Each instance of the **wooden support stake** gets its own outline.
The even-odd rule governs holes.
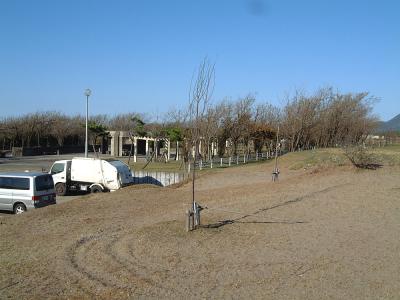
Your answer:
[[[200,210],[197,210],[196,213],[196,228],[197,228],[201,225],[200,218]]]
[[[190,210],[187,210],[186,213],[186,230],[187,232],[191,231],[191,226],[190,222],[191,224],[190,219],[191,218],[190,215],[191,215]]]
[[[195,229],[194,220],[195,222],[194,217],[194,213],[192,210],[190,213],[190,227],[191,229],[189,230],[193,230]]]

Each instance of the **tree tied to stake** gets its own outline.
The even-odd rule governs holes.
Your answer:
[[[204,117],[207,111],[214,88],[215,82],[215,64],[211,63],[206,56],[200,64],[197,71],[197,75],[193,76],[189,92],[189,107],[188,111],[189,117],[190,129],[191,139],[190,137],[191,144],[194,149],[192,175],[192,203],[193,211],[196,211],[195,202],[195,171],[196,161],[199,155],[199,151],[200,131],[201,121]]]

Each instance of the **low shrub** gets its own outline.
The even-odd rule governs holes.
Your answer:
[[[378,156],[374,154],[372,150],[368,148],[363,145],[354,145],[352,146],[347,146],[343,148],[343,153],[355,167],[365,169],[370,169],[374,170],[381,167],[382,164]]]

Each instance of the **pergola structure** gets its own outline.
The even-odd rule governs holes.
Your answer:
[[[155,157],[166,154],[167,161],[170,159],[170,143],[169,139],[165,138],[152,137],[144,136],[131,136],[129,131],[110,131],[108,136],[109,154],[113,156],[128,156],[133,142],[132,153],[133,161],[136,162],[138,155],[147,156],[151,156],[154,152]]]

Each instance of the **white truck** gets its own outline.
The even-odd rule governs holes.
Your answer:
[[[133,178],[130,168],[124,162],[114,159],[85,158],[77,157],[70,160],[63,160],[55,161],[52,166],[49,173],[52,175],[57,195],[64,195],[70,191],[89,191],[93,193],[116,190],[133,182]]]

